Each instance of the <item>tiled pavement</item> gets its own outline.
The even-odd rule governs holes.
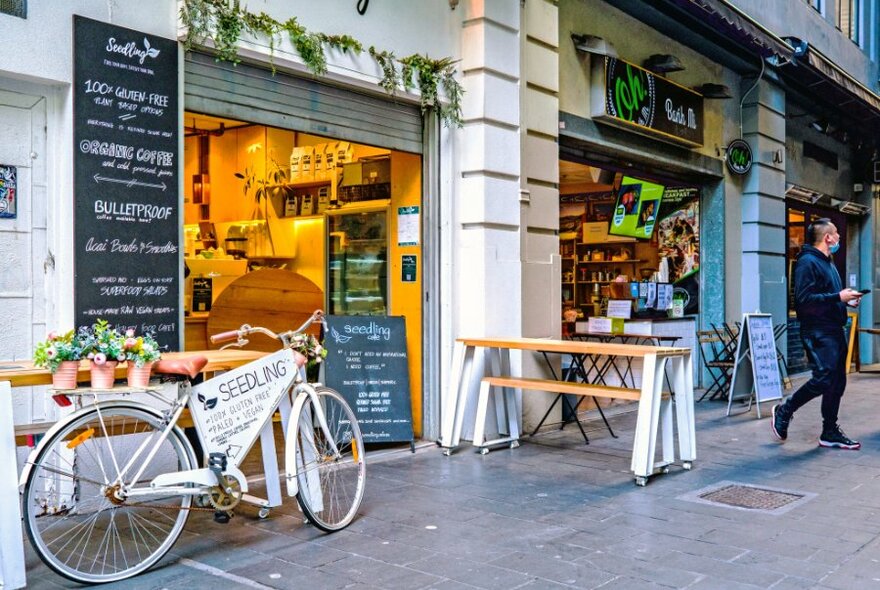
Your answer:
[[[816,443],[820,423],[818,399],[801,410],[792,422],[788,441],[783,445],[773,440],[767,418],[756,420],[754,411],[725,418],[726,404],[707,401],[696,405],[698,459],[690,472],[674,466],[669,474],[657,476],[644,488],[636,487],[628,470],[635,413],[622,411],[611,419],[621,438],[613,440],[599,423],[590,422],[591,445],[585,447],[576,428],[542,434],[514,450],[502,449],[481,457],[466,447],[447,458],[433,445],[422,446],[417,453],[399,452],[372,459],[368,466],[368,490],[360,518],[347,530],[328,536],[304,525],[292,501],[262,521],[244,507],[228,525],[215,525],[209,515],[195,514],[171,554],[145,575],[105,588],[182,589],[217,588],[386,589],[538,589],[573,588],[632,589],[679,588],[703,589],[806,588],[850,590],[880,586],[880,375],[853,375],[843,403],[841,421],[847,433],[864,443],[859,452],[821,449]],[[681,497],[724,480],[816,495],[786,513],[773,515],[689,501]],[[28,575],[31,589],[71,586],[45,568],[28,547]]]

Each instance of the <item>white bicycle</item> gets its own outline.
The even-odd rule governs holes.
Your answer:
[[[194,386],[190,382],[208,362],[204,357],[189,357],[175,361],[161,361],[157,372],[180,376],[173,400],[148,387],[146,395],[163,401],[167,409],[131,399],[100,400],[109,392],[78,390],[59,392],[94,400],[54,425],[29,457],[21,477],[24,526],[36,552],[52,570],[76,582],[93,584],[117,581],[140,574],[161,559],[177,540],[192,509],[213,511],[218,522],[225,522],[241,500],[258,506],[263,518],[272,506],[280,504],[280,480],[274,455],[265,463],[268,501],[248,495],[248,481],[239,466],[262,432],[265,453],[267,443],[272,446],[272,416],[280,408],[286,440],[285,466],[288,495],[295,496],[306,519],[325,532],[340,530],[352,522],[364,496],[365,460],[363,439],[353,411],[336,391],[304,380],[306,358],[291,348],[292,339],[315,321],[323,321],[323,313],[317,310],[299,330],[276,334],[265,328],[248,326],[211,337],[214,342],[235,340],[235,345],[244,345],[247,335],[259,332],[281,341],[281,350]],[[208,464],[199,469],[195,451],[181,428],[187,407]]]

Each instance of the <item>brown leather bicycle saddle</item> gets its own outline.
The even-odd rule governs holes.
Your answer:
[[[181,375],[193,378],[197,377],[208,362],[207,357],[200,355],[193,355],[171,359],[161,359],[154,365],[153,372],[172,375]]]

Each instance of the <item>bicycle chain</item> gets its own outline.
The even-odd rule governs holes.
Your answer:
[[[184,507],[177,505],[148,504],[140,503],[125,503],[121,505],[121,507],[152,508],[167,510],[174,510],[179,511],[181,510],[194,511],[210,512],[213,513],[217,511],[211,507],[204,507],[194,506]]]
[[[234,477],[228,475],[224,476],[226,484],[231,487],[234,491],[228,494],[218,486],[211,488],[208,493],[203,495],[208,503],[212,504],[216,501],[211,497],[215,494],[219,496],[222,502],[226,497],[232,497],[234,501],[231,506],[225,507],[219,506],[194,506],[184,507],[177,505],[151,504],[139,502],[124,502],[118,505],[123,506],[151,508],[180,511],[180,510],[208,512],[214,513],[220,511],[225,512],[232,511],[240,503],[242,494],[240,485]]]

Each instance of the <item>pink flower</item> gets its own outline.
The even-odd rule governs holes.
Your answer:
[[[57,355],[58,354],[57,349],[53,346],[51,346],[47,348],[46,353],[46,357],[49,359],[54,359]]]
[[[98,365],[102,365],[106,363],[107,359],[106,355],[103,353],[97,353],[92,357],[93,362]]]
[[[94,352],[90,352],[87,354],[87,358],[91,360],[93,360],[95,356],[95,354]]]
[[[47,336],[47,339],[51,341],[53,341],[57,339],[57,333],[54,331],[50,331]]]
[[[125,335],[128,338],[133,338],[135,334],[135,330],[131,328],[130,328],[126,330]]]
[[[125,341],[124,347],[127,349],[130,349],[136,346],[137,342],[138,341],[134,338],[129,336]]]

